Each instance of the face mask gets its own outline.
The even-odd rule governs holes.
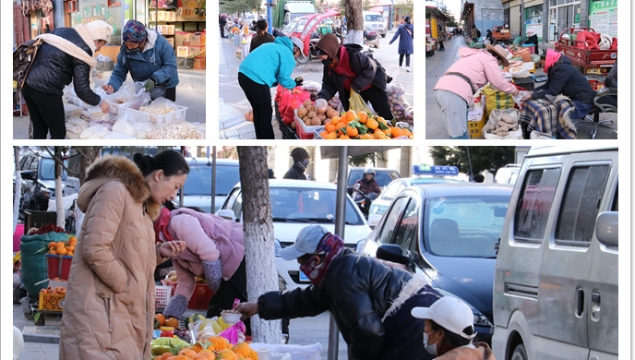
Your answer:
[[[301,164],[305,166],[305,167],[309,165],[310,161],[308,159],[304,159],[300,161]]]
[[[127,53],[132,55],[140,53],[141,51],[140,47],[133,49],[127,49],[126,47],[126,51]]]
[[[328,59],[322,60],[322,63],[326,66],[330,66],[332,62],[332,59],[330,58],[326,58]]]
[[[432,356],[436,356],[438,355],[436,343],[431,345],[428,344],[428,333],[423,332],[423,344],[426,351]]]

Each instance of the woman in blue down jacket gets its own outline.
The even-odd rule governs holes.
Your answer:
[[[50,139],[64,139],[66,135],[65,112],[62,97],[64,87],[72,82],[77,96],[88,105],[99,106],[105,112],[109,112],[109,104],[91,90],[90,85],[90,76],[91,68],[97,65],[92,55],[108,42],[113,31],[113,27],[100,19],[86,24],[80,24],[72,28],[59,28],[50,33],[38,36],[45,42],[40,47],[22,88],[22,94],[30,112],[34,139],[46,139],[50,131]]]
[[[122,31],[123,44],[117,58],[117,63],[107,84],[101,86],[109,94],[118,90],[126,79],[129,71],[134,82],[144,82],[143,86],[146,92],[149,92],[152,100],[160,97],[164,97],[172,101],[176,100],[176,87],[179,82],[176,58],[173,47],[157,32],[147,28],[141,23],[135,20],[129,20],[125,25]]]
[[[399,67],[402,67],[404,55],[406,59],[406,71],[410,72],[410,55],[413,54],[413,41],[414,29],[412,23],[411,25],[410,16],[406,15],[404,18],[404,22],[397,30],[392,38],[389,43],[392,44],[399,37],[398,55],[399,53]]]

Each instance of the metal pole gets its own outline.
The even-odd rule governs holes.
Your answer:
[[[211,193],[211,204],[210,213],[215,213],[215,206],[216,184],[216,146],[212,146],[212,164]]]
[[[267,0],[267,21],[269,26],[268,29],[269,33],[273,33],[273,13],[272,15],[273,0]]]
[[[346,199],[347,191],[346,193],[348,168],[348,148],[343,145],[340,149],[338,168],[337,191],[336,204],[335,233],[344,239]],[[338,360],[339,344],[339,331],[333,315],[331,314],[329,322],[328,355],[328,360]]]

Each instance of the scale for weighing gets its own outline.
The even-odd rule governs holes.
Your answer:
[[[534,82],[536,83],[543,82],[547,81],[548,78],[546,74],[542,74],[538,75],[534,75]]]

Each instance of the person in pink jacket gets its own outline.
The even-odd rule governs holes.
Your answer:
[[[467,112],[473,100],[474,93],[489,82],[495,88],[508,94],[517,95],[519,90],[505,79],[499,66],[502,65],[506,67],[510,64],[501,52],[502,48],[495,48],[488,44],[486,50],[463,47],[459,49],[460,59],[453,64],[438,81],[434,89],[434,95],[437,105],[443,114],[444,119],[450,139],[469,139],[468,133]]]
[[[199,212],[188,208],[180,208],[171,211],[164,207],[159,217],[155,223],[155,231],[158,242],[166,242],[176,240],[185,242],[187,248],[172,259],[173,264],[178,280],[175,294],[170,300],[163,313],[167,317],[181,318],[186,310],[189,301],[194,291],[196,283],[196,277],[203,277],[212,291],[218,292],[223,281],[228,282],[236,273],[244,258],[244,238],[242,224],[221,218],[213,214]],[[234,299],[233,295],[228,297],[224,309],[230,309]],[[216,315],[208,313],[208,317],[220,315],[220,309]],[[215,298],[221,294],[214,294]]]

